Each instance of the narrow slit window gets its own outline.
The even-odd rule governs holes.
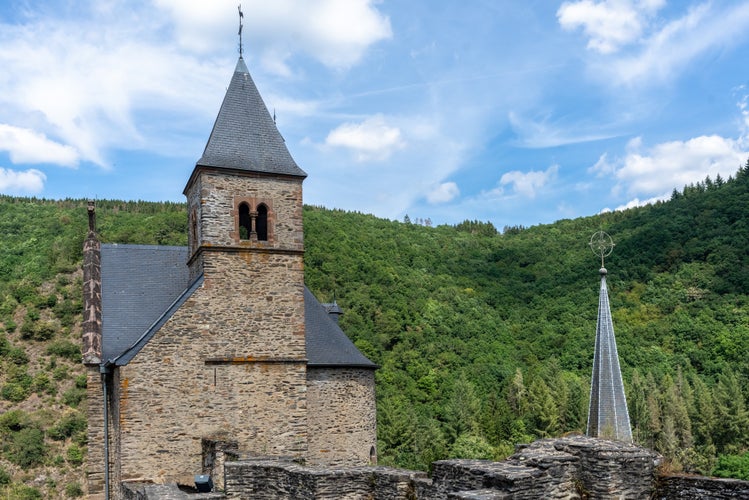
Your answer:
[[[250,239],[251,229],[251,224],[250,209],[247,203],[244,202],[239,204],[239,234],[241,240],[246,240]]]
[[[257,237],[259,241],[268,241],[268,207],[264,204],[259,204],[257,211],[257,222],[256,220]]]

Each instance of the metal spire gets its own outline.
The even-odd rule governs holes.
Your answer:
[[[619,361],[606,283],[606,271],[603,258],[611,254],[614,244],[609,235],[600,230],[590,239],[590,247],[601,259],[601,281],[593,367],[591,381],[591,387],[587,429],[586,434],[593,437],[612,439],[632,443],[632,436],[627,405]]]

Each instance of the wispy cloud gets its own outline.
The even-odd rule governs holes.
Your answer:
[[[596,141],[618,136],[617,132],[602,131],[600,125],[596,131],[587,130],[579,123],[574,126],[568,124],[554,123],[546,116],[539,120],[530,119],[515,112],[510,112],[508,116],[509,122],[518,138],[517,141],[519,146],[529,148],[545,148]]]

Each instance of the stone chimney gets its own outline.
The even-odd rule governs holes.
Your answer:
[[[102,340],[102,326],[101,311],[102,307],[101,288],[101,260],[100,243],[97,237],[96,232],[95,201],[88,200],[88,214],[89,226],[88,233],[83,246],[83,291],[84,313],[82,328],[82,348],[83,364],[88,365],[97,365],[101,364]]]

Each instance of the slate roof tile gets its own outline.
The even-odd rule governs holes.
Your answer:
[[[249,73],[242,57],[240,57],[205,149],[195,168],[202,166],[302,177],[307,175],[296,163],[289,152],[281,135],[278,130]]]

